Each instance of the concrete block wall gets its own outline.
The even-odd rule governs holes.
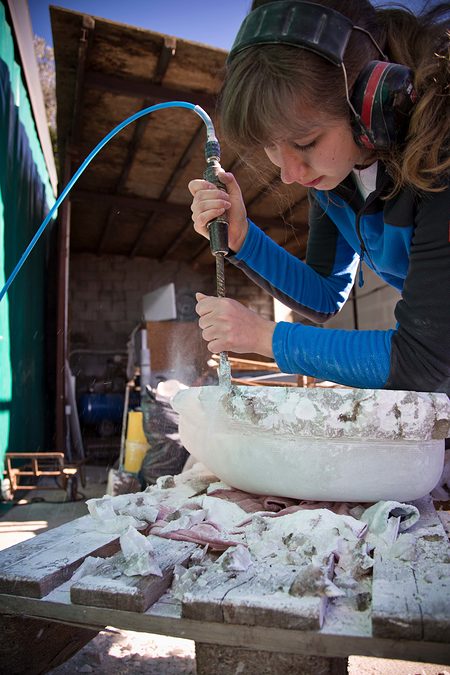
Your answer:
[[[70,295],[69,308],[71,349],[84,348],[94,348],[115,350],[125,349],[128,336],[136,325],[142,320],[142,296],[170,282],[175,283],[178,318],[185,320],[195,319],[195,293],[198,289],[208,293],[214,292],[213,281],[209,272],[196,272],[186,264],[170,261],[162,263],[156,260],[140,257],[131,260],[125,256],[104,256],[100,257],[90,254],[72,254],[70,264]]]
[[[69,329],[69,350],[71,366],[78,379],[79,390],[92,388],[96,391],[121,391],[125,385],[127,342],[132,331],[142,320],[142,296],[170,282],[175,284],[178,320],[197,321],[195,310],[195,292],[199,291],[212,295],[216,294],[214,266],[195,270],[188,264],[174,261],[160,262],[154,259],[139,257],[130,260],[127,256],[96,256],[92,254],[72,254],[70,262]],[[273,303],[271,298],[244,276],[243,272],[226,263],[226,294],[240,301],[269,319],[273,318]]]
[[[90,254],[72,254],[70,268],[70,300],[69,304],[70,352],[77,351],[77,358],[72,360],[72,365],[82,376],[82,385],[87,386],[88,381],[105,382],[114,390],[120,390],[124,381],[126,365],[126,348],[131,331],[140,323],[142,314],[142,296],[170,282],[175,283],[178,319],[196,321],[195,304],[195,291],[216,295],[214,267],[194,269],[186,263],[171,261],[161,263],[157,260],[138,257],[131,260],[125,256],[97,256]],[[389,287],[366,267],[364,273],[365,285],[357,290],[359,329],[388,329],[395,326],[394,308],[401,295]],[[241,271],[230,264],[226,264],[226,295],[242,303],[270,321],[274,319],[274,304],[272,298],[249,280]],[[333,328],[354,329],[353,303],[351,297],[339,314],[324,325],[324,329]],[[292,312],[292,320],[310,323]]]

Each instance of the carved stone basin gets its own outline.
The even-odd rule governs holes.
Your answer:
[[[434,488],[442,473],[444,457],[444,441],[449,429],[450,406],[446,395],[398,391],[349,389],[345,388],[311,389],[276,387],[233,386],[229,389],[211,386],[181,390],[171,402],[179,416],[179,429],[182,442],[189,452],[228,485],[253,493],[313,500],[349,501],[410,500],[420,498]]]

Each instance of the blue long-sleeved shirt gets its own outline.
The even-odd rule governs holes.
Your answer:
[[[328,330],[296,323],[279,322],[276,326],[273,338],[273,352],[277,363],[284,372],[297,372],[358,387],[450,392],[450,245],[449,241],[450,187],[438,193],[419,193],[406,189],[385,200],[392,186],[382,164],[377,177],[377,188],[364,203],[351,176],[332,192],[310,191],[309,235],[306,264],[282,249],[250,221],[246,240],[238,253],[230,255],[229,259],[259,285],[296,312],[321,324],[339,311],[349,296],[361,257],[379,277],[401,292],[401,298],[395,307],[396,330]]]

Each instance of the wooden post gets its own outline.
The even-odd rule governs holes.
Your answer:
[[[288,675],[299,672],[303,675],[347,675],[347,658],[333,658],[318,656],[259,651],[195,642],[196,655],[197,675],[228,675],[232,673],[241,673],[247,675]]]
[[[67,355],[68,307],[70,236],[70,203],[67,199],[62,203],[58,231],[58,273],[57,290],[58,294],[57,305],[56,368],[56,408],[55,412],[56,422],[56,449],[65,453],[66,449],[65,396],[65,363]],[[64,176],[64,186],[71,179],[71,160],[67,154]]]
[[[56,375],[56,450],[65,452],[66,433],[65,406],[65,366],[67,354],[68,306],[70,238],[70,202],[67,197],[63,202],[61,208],[61,216],[58,234],[58,293],[57,316],[57,352]],[[85,15],[82,19],[82,25],[78,48],[78,55],[77,72],[75,84],[75,95],[70,136],[65,149],[65,162],[63,180],[64,187],[72,177],[72,165],[71,154],[78,141],[80,114],[87,56],[95,25],[94,18]]]

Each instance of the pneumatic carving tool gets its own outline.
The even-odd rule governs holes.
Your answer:
[[[208,223],[208,227],[210,238],[210,247],[216,261],[216,275],[217,297],[225,297],[225,270],[224,259],[228,252],[228,217],[226,211],[224,214],[214,219]],[[226,190],[226,188],[217,177],[218,172],[221,168],[220,161],[220,146],[217,140],[207,140],[205,147],[206,168],[203,175],[204,179],[221,189]],[[219,384],[227,386],[231,385],[231,369],[226,352],[221,352],[220,357],[218,374],[219,380]]]

